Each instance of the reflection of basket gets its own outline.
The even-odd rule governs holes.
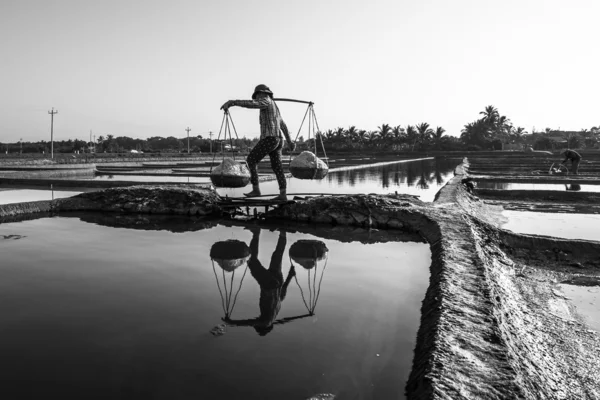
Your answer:
[[[210,252],[210,258],[217,262],[222,269],[228,272],[232,272],[237,268],[245,263],[250,256],[250,249],[244,242],[232,239],[230,240],[217,242],[212,245]]]
[[[319,180],[324,178],[328,173],[328,168],[319,168],[315,167],[311,168],[303,167],[296,167],[290,166],[289,169],[293,177],[300,179]]]
[[[325,259],[329,250],[323,242],[316,240],[300,240],[290,245],[289,254],[292,259],[307,269],[311,269],[315,267],[318,261]]]
[[[230,188],[245,187],[250,181],[250,176],[245,176],[231,175],[219,173],[211,173],[210,178],[212,183],[217,187],[225,187]]]

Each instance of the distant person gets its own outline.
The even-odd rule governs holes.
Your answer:
[[[560,164],[564,164],[569,160],[571,160],[571,172],[576,175],[578,174],[578,170],[580,162],[582,158],[580,154],[573,150],[567,149],[561,154],[565,156],[565,160]]]
[[[473,182],[473,178],[472,177],[469,177],[462,179],[461,182],[465,187],[468,193],[473,193],[473,192],[475,188],[475,182]]]
[[[565,185],[567,191],[579,191],[581,190],[581,186],[578,184],[571,184],[569,185]]]
[[[238,320],[233,320],[227,317],[223,319],[228,325],[239,326],[253,326],[256,331],[260,336],[264,336],[272,331],[275,320],[280,310],[282,301],[285,299],[288,287],[293,277],[296,275],[295,269],[292,265],[284,282],[282,271],[282,262],[287,240],[285,231],[280,231],[279,237],[276,248],[272,254],[269,267],[268,269],[264,268],[258,259],[260,228],[256,227],[250,227],[253,235],[250,245],[251,255],[247,263],[252,275],[258,283],[260,287],[260,298],[259,302],[260,316],[252,319]]]
[[[259,141],[249,154],[247,160],[251,175],[252,191],[243,195],[250,197],[262,195],[259,186],[257,165],[266,155],[270,155],[271,167],[276,176],[280,192],[281,193],[272,200],[287,200],[287,185],[281,160],[283,144],[283,139],[281,132],[284,134],[290,151],[294,151],[295,146],[290,137],[288,129],[285,123],[282,119],[278,108],[276,104],[273,100],[273,93],[266,85],[261,84],[256,87],[252,96],[252,100],[230,100],[223,104],[220,108],[226,111],[233,106],[237,106],[245,108],[256,108],[260,109],[259,120],[261,133]]]

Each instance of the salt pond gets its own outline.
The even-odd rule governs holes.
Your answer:
[[[508,221],[501,227],[503,228],[518,233],[542,235],[571,239],[600,240],[600,215],[593,214],[549,213],[532,212],[512,211],[506,210],[501,213]]]
[[[120,399],[235,399],[305,399],[320,393],[333,393],[338,398],[384,399],[401,398],[410,369],[420,317],[420,308],[428,283],[431,255],[428,244],[418,242],[346,243],[297,232],[291,225],[284,229],[249,230],[190,218],[129,217],[95,214],[68,214],[58,217],[0,224],[0,246],[2,253],[0,288],[2,324],[0,331],[0,369],[4,383],[0,387],[1,398]],[[260,238],[257,258],[266,269],[278,265],[277,244],[283,249],[282,277],[287,278],[293,262],[297,276],[292,277],[275,323],[267,334],[242,323],[226,324],[223,336],[209,333],[224,322],[225,311],[233,321],[251,320],[260,314],[259,301],[262,295],[257,272],[242,265],[233,272],[225,272],[208,256],[213,243],[233,238],[249,244],[254,234]],[[328,249],[327,258],[317,262],[317,267],[309,271],[289,258],[289,247],[300,240],[321,240]],[[344,235],[348,240],[359,232],[348,230]],[[314,305],[314,315],[306,315]]]
[[[600,185],[580,184],[550,184],[528,183],[506,182],[494,182],[486,181],[486,182],[477,182],[477,188],[485,189],[508,190],[544,190],[567,191],[596,192],[600,192]]]
[[[210,183],[210,177],[192,177],[188,176],[166,175],[162,176],[150,175],[121,175],[115,174],[113,175],[99,175],[90,179],[93,180],[108,180],[119,181],[142,182],[162,182],[185,183]]]
[[[403,162],[369,168],[330,172],[323,180],[301,180],[293,178],[288,179],[288,193],[315,193],[338,194],[352,194],[367,193],[386,194],[395,192],[420,196],[422,201],[432,201],[439,190],[453,175],[454,168],[459,164],[461,160],[443,159],[435,159]],[[260,186],[262,194],[279,194],[277,181],[262,182]],[[242,197],[244,192],[249,192],[249,187],[238,189],[228,189],[222,188],[218,189],[219,194],[234,197]]]
[[[577,310],[579,315],[583,317],[585,321],[590,327],[600,333],[600,287],[596,286],[582,286],[563,284],[559,285],[566,297],[570,300]]]
[[[13,203],[46,200],[50,200],[74,196],[82,192],[80,189],[72,190],[59,190],[37,189],[4,188],[0,190],[0,204],[9,204]]]
[[[395,164],[351,170],[332,172],[322,180],[301,180],[294,178],[288,178],[288,193],[316,193],[343,194],[372,193],[383,194],[396,192],[417,195],[424,201],[432,201],[439,190],[453,175],[454,168],[461,162],[457,159],[445,159],[441,158],[433,160],[405,161]],[[204,184],[211,182],[209,178],[199,177],[122,175],[106,175],[96,177],[97,180],[117,180],[147,182],[199,183]],[[39,189],[24,191],[22,187],[13,189],[5,187],[0,192],[0,204],[52,199],[52,191]],[[250,186],[243,188],[233,189],[219,188],[218,193],[224,196],[239,197],[250,190]],[[278,193],[277,181],[261,182],[261,189],[263,194]],[[97,188],[74,188],[62,187],[63,192],[54,191],[55,196],[63,194],[68,197],[68,192],[75,194],[84,191],[101,190]],[[54,184],[55,189],[60,188],[60,184]],[[80,176],[72,179],[81,179]]]

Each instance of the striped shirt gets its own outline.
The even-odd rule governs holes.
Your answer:
[[[285,123],[282,119],[278,108],[275,102],[269,97],[264,97],[257,100],[234,100],[233,105],[245,108],[256,108],[260,109],[259,120],[261,132],[260,139],[271,136],[281,137],[280,129],[285,134],[286,140],[290,141],[289,132]]]

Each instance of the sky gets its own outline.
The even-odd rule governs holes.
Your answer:
[[[305,0],[301,1],[111,0],[2,0],[0,8],[0,142],[50,140],[50,109],[59,110],[54,117],[54,140],[81,139],[108,134],[144,138],[155,136],[186,137],[185,127],[191,127],[190,136],[218,137],[223,114],[219,108],[228,99],[249,99],[256,84],[267,84],[277,97],[312,100],[321,130],[353,126],[370,131],[385,123],[394,126],[422,123],[444,127],[449,135],[458,136],[464,125],[477,119],[486,105],[493,105],[515,125],[523,128],[577,130],[600,125],[600,31],[598,27],[600,0],[420,0]],[[258,111],[232,107],[231,114],[239,137],[259,137]],[[284,119],[296,138],[306,106],[294,103],[279,104]],[[306,125],[299,134],[307,137]]]

